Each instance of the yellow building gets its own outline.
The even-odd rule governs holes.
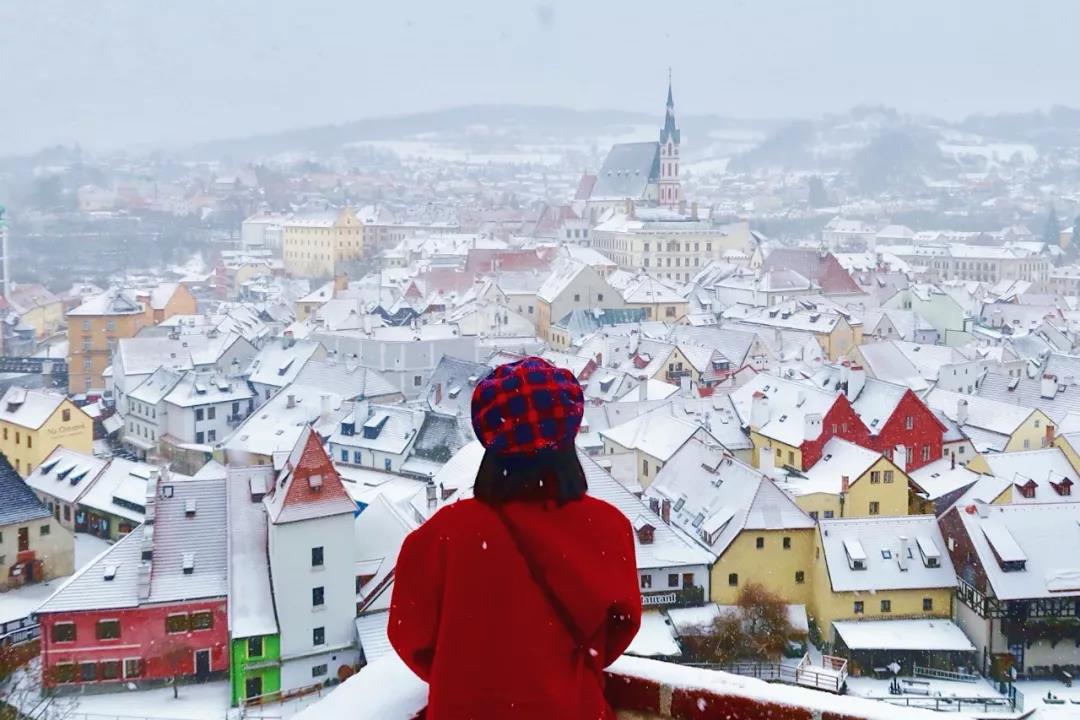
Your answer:
[[[689,308],[688,300],[673,288],[646,274],[641,274],[620,290],[626,307],[644,310],[646,320],[658,320],[666,322],[677,322],[687,315]]]
[[[0,589],[11,589],[28,583],[45,581],[74,573],[74,540],[72,532],[54,518],[47,507],[37,498],[32,489],[5,467],[0,473],[0,494],[4,499],[4,522],[0,526]]]
[[[801,303],[790,302],[770,307],[733,306],[724,312],[725,319],[743,324],[761,332],[766,328],[776,331],[813,336],[830,361],[838,361],[862,343],[863,330],[861,322],[835,312],[830,312],[828,308],[808,309]]]
[[[1041,410],[935,388],[924,398],[927,406],[936,411],[941,411],[971,437],[977,440],[975,449],[980,452],[1011,452],[1040,449],[1051,445],[1055,437],[1055,422]],[[981,466],[972,468],[981,472]]]
[[[809,605],[812,618],[826,643],[835,642],[832,622],[851,620],[887,620],[921,618],[951,618],[956,575],[935,517],[930,515],[887,518],[865,518],[821,521],[814,538],[813,561],[813,590]]]
[[[658,475],[667,462],[689,441],[694,438],[700,441],[711,440],[714,444],[720,445],[708,431],[696,424],[672,416],[665,407],[655,411],[638,416],[622,424],[600,431],[604,455],[634,453],[636,457],[637,479],[642,488],[647,488]]]
[[[89,416],[63,395],[36,390],[10,387],[0,400],[0,452],[23,478],[29,475],[58,445],[86,454],[92,454],[93,422]]]
[[[67,314],[68,338],[69,392],[74,393],[86,393],[93,390],[104,391],[105,385],[103,374],[112,361],[112,354],[119,340],[133,337],[143,328],[159,323],[175,315],[195,315],[197,310],[195,298],[184,285],[176,283],[164,283],[150,290],[129,290],[113,289],[87,299]]]
[[[908,515],[911,503],[910,478],[896,463],[876,451],[864,448],[835,436],[824,445],[820,460],[799,476],[791,477],[780,486],[793,496],[797,505],[815,519],[882,516],[887,517]],[[902,455],[904,451],[898,448],[896,452]]]
[[[60,297],[54,294],[42,285],[34,283],[32,284],[13,284],[7,295],[7,299],[12,308],[19,316],[22,322],[34,328],[35,336],[40,339],[49,336],[58,331],[64,320],[63,303]]]
[[[659,509],[660,515],[696,538],[718,558],[710,571],[710,598],[720,604],[734,604],[743,588],[750,583],[759,583],[791,604],[808,604],[810,595],[811,562],[814,543],[814,522],[772,481],[750,466],[734,458],[719,445],[694,438],[667,463],[644,493],[651,505]]]
[[[328,278],[334,275],[339,263],[362,258],[364,251],[363,225],[351,208],[346,207],[340,210],[332,210],[293,217],[285,221],[283,229],[283,259],[286,272],[296,277]]]

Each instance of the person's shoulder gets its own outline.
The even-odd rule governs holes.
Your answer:
[[[582,504],[582,511],[591,517],[617,525],[629,525],[629,520],[624,513],[613,505],[603,500],[589,495],[585,495],[579,500]]]

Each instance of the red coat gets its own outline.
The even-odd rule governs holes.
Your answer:
[[[588,633],[587,650],[580,650],[549,600],[536,583],[510,534],[493,509],[474,499],[447,506],[406,538],[397,562],[388,632],[390,641],[403,661],[429,685],[428,720],[615,720],[603,696],[603,669],[621,655],[639,629],[641,610],[632,527],[624,515],[605,502],[587,496],[559,507],[553,502],[511,502],[502,507],[520,539],[581,631]]]

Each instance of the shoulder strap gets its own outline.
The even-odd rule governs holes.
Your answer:
[[[510,537],[519,553],[524,559],[534,583],[542,591],[550,605],[570,635],[576,646],[576,650],[584,647],[586,640],[574,621],[571,613],[545,579],[542,571],[531,554],[526,550],[518,530],[505,514],[503,508],[492,505],[492,509],[507,530]]]

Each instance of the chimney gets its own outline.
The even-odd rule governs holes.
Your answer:
[[[442,383],[435,383],[434,392],[434,403],[436,406],[441,404],[442,398]]]
[[[766,447],[759,450],[758,468],[762,474],[770,478],[773,477],[775,466],[773,451],[772,447]]]
[[[906,446],[902,445],[897,445],[894,450],[893,462],[902,472],[907,473],[908,469],[908,451]]]
[[[1046,399],[1052,399],[1055,397],[1057,390],[1057,380],[1056,376],[1049,374],[1043,374],[1041,384],[1040,397]]]
[[[854,401],[858,396],[865,384],[866,375],[864,367],[858,364],[853,364],[850,368],[847,386],[846,394],[849,401]]]
[[[639,383],[638,388],[639,393],[638,398],[641,401],[646,401],[648,398],[648,378],[645,376],[641,376],[637,379]]]
[[[751,413],[750,426],[751,430],[759,430],[763,425],[768,423],[770,417],[768,397],[762,392],[758,391],[752,395]]]
[[[426,490],[427,510],[430,516],[437,510],[438,501],[437,500],[437,487],[432,483],[428,483]]]
[[[956,422],[960,425],[966,425],[968,420],[968,400],[965,398],[960,398],[957,403]]]
[[[664,498],[661,503],[661,517],[665,524],[670,524],[671,502],[668,498]]]
[[[330,395],[326,393],[322,393],[320,396],[320,419],[324,422],[329,419],[332,412],[331,401]]]
[[[287,396],[287,409],[294,409],[296,406],[296,396],[290,392]]]
[[[900,571],[907,571],[909,563],[908,553],[911,548],[909,539],[905,536],[899,536],[899,550],[897,556],[897,560]]]
[[[850,477],[847,475],[842,475],[841,478],[841,492],[845,493],[849,492],[850,482]]]
[[[696,200],[691,203],[691,219],[695,221],[699,220],[698,204]]]
[[[821,436],[823,425],[823,416],[819,413],[809,413],[804,415],[804,440],[809,441],[817,440]]]

